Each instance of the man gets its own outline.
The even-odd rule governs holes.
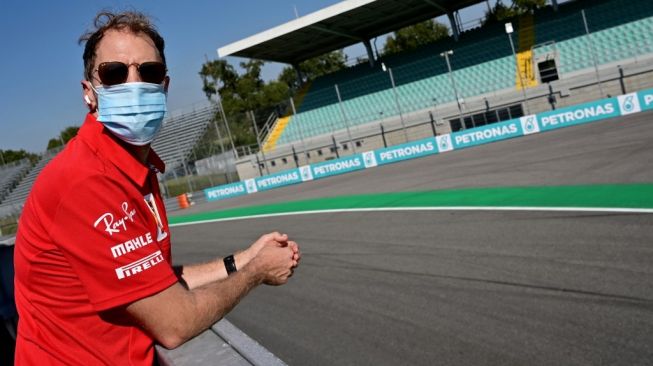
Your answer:
[[[82,82],[83,98],[90,111],[77,136],[40,174],[24,207],[16,240],[15,267],[16,300],[20,318],[15,362],[20,365],[58,365],[63,364],[104,365],[152,365],[155,358],[153,344],[157,342],[168,348],[174,348],[206,329],[225,315],[254,287],[262,283],[273,285],[285,284],[300,260],[297,244],[280,233],[265,234],[247,249],[232,256],[203,264],[171,268],[170,233],[155,173],[164,170],[163,163],[149,147],[160,127],[166,110],[166,93],[170,80],[166,73],[163,39],[145,16],[132,12],[114,14],[104,12],[95,17],[95,31],[84,35],[80,41],[86,41],[84,54],[85,78]]]

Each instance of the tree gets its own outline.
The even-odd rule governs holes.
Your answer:
[[[39,160],[37,154],[30,153],[22,149],[20,150],[0,150],[0,158],[1,156],[0,164],[8,164],[14,162],[19,161],[26,158],[28,159],[33,163]]]
[[[232,66],[225,60],[215,60],[211,61],[208,61],[202,65],[202,68],[199,74],[203,81],[203,90],[209,100],[210,100],[212,96],[219,92],[222,94],[222,90],[234,90],[238,77],[238,75]]]
[[[238,64],[243,71],[239,74],[234,67],[225,60],[206,61],[199,74],[203,81],[203,90],[210,101],[214,95],[219,93],[225,113],[228,117],[230,131],[236,145],[248,145],[256,142],[251,122],[245,112],[253,111],[262,116],[268,116],[275,111],[277,105],[289,97],[289,88],[287,84],[277,81],[265,82],[261,76],[264,61],[252,59]],[[259,118],[257,122],[264,123],[266,118]],[[226,139],[226,131],[221,131],[222,137]],[[217,135],[206,138],[217,140]],[[211,141],[204,141],[208,144],[214,143]],[[211,149],[203,149],[208,152]],[[215,117],[221,119],[220,115]]]
[[[546,0],[513,0],[511,6],[504,5],[502,1],[498,0],[497,2],[491,10],[486,12],[485,18],[482,25],[502,22],[511,19],[519,15],[531,12],[546,5]]]
[[[448,27],[433,20],[428,20],[417,24],[400,29],[388,37],[382,53],[386,55],[412,50],[424,45],[428,44],[449,36],[449,32]]]
[[[299,67],[304,77],[308,80],[313,80],[321,76],[346,68],[347,57],[342,50],[337,50],[304,61],[299,64]],[[285,67],[282,71],[278,78],[278,81],[282,82],[292,88],[295,88],[299,86],[295,69],[292,67]]]
[[[513,7],[517,9],[519,13],[531,12],[540,8],[544,7],[546,4],[546,0],[513,0]]]
[[[203,81],[203,90],[209,100],[219,92],[226,114],[241,113],[250,110],[269,109],[288,97],[288,87],[277,81],[271,81],[267,83],[261,78],[261,73],[264,62],[260,60],[252,60],[239,63],[244,73],[238,74],[233,67],[224,60],[216,60],[205,63],[199,73]]]
[[[48,141],[47,150],[49,150],[57,147],[62,146],[62,139],[64,145],[69,141],[74,137],[75,137],[80,127],[72,126],[65,128],[59,135],[59,137],[52,138]]]

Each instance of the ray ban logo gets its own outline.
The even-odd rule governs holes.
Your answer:
[[[122,213],[116,217],[114,214],[109,212],[102,215],[96,220],[93,226],[98,229],[98,226],[106,232],[111,236],[115,233],[119,233],[123,231],[127,231],[127,222],[134,222],[134,217],[136,214],[136,210],[132,209],[130,210],[127,202],[126,201],[121,204]]]

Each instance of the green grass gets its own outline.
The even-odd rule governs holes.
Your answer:
[[[653,209],[653,184],[614,184],[605,185],[514,187],[477,188],[412,192],[400,192],[377,194],[368,194],[332,197],[236,208],[226,210],[171,217],[169,219],[171,224],[268,214],[341,209],[415,207],[553,207],[578,208],[614,208]]]

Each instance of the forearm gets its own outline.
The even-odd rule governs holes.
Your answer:
[[[174,268],[181,283],[191,290],[204,286],[213,282],[220,281],[228,277],[223,261],[223,258],[217,258],[209,262],[178,266]],[[243,268],[252,260],[248,250],[235,253],[234,256],[237,269]]]
[[[209,283],[191,290],[187,290],[178,284],[158,295],[160,303],[165,303],[165,308],[158,308],[162,313],[155,314],[149,311],[151,307],[146,300],[130,305],[127,310],[136,318],[141,320],[141,325],[160,343],[167,348],[175,348],[203,331],[219,320],[238,304],[241,299],[262,281],[262,276],[254,270],[245,267],[223,280]]]
[[[194,289],[215,281],[221,280],[227,277],[227,273],[222,258],[219,258],[206,263],[180,266],[174,268],[181,283],[188,289]],[[252,260],[263,247],[268,246],[283,247],[287,245],[288,235],[275,232],[263,236],[248,248],[240,252],[234,254],[237,269],[243,268]],[[297,253],[298,249],[296,243],[290,242],[294,252]],[[298,260],[298,255],[293,259]]]
[[[201,331],[209,327],[230,312],[240,301],[245,296],[255,287],[261,284],[262,276],[251,270],[246,266],[225,280],[207,284],[191,291],[194,307],[194,315],[193,319],[186,319],[190,321],[197,318],[196,330]]]
[[[228,276],[221,258],[204,264],[176,268],[180,281],[167,289],[148,297],[136,301],[126,307],[126,311],[154,338],[165,347],[173,349],[206,329],[225,315],[254,287],[262,283],[269,285],[281,285],[286,283],[297,265],[300,257],[297,244],[291,241],[285,242],[287,236],[276,233],[272,233],[263,236],[248,249],[235,255],[237,272]]]

